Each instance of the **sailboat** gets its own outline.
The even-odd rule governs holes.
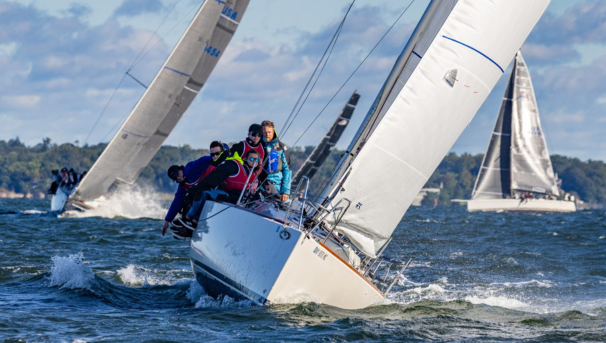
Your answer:
[[[536,98],[529,71],[521,53],[519,51],[515,57],[512,70],[492,136],[473,190],[472,199],[467,204],[469,211],[504,211],[527,212],[573,212],[577,209],[573,201],[556,200],[560,194],[547,146],[544,133],[541,126]]]
[[[354,92],[345,106],[342,110],[337,118],[320,143],[315,148],[296,173],[292,180],[292,184],[298,184],[302,176],[307,176],[310,180],[324,163],[339,140],[349,123],[359,100],[360,96],[357,92]]]
[[[457,0],[432,0],[396,63],[323,193],[324,200],[316,202],[308,199],[309,179],[304,175],[292,194],[294,200],[286,210],[269,198],[246,203],[232,204],[210,201],[206,202],[190,243],[190,258],[195,277],[210,296],[226,295],[236,299],[247,299],[257,304],[311,301],[346,309],[357,309],[383,302],[410,262],[398,262],[383,256],[392,234],[415,197],[482,104],[548,5],[550,0]]]
[[[248,5],[249,0],[209,0],[204,2],[174,49],[124,123],[85,177],[71,194],[59,189],[51,201],[51,211],[57,213],[67,210],[85,210],[91,207],[85,203],[105,195],[123,185],[132,185],[157,152],[202,88],[221,57],[234,34]]]

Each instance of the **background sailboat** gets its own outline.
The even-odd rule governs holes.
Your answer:
[[[499,113],[472,195],[472,199],[468,203],[468,211],[537,211],[570,212],[576,210],[574,202],[555,200],[560,194],[540,120],[536,98],[529,71],[520,51],[515,57],[511,73]],[[522,199],[531,193],[534,197]]]
[[[313,301],[347,309],[362,308],[382,301],[408,264],[400,265],[389,286],[374,275],[383,260],[379,257],[410,204],[482,104],[548,5],[550,0],[496,0],[488,1],[466,0],[434,0],[430,4],[397,62],[325,191],[326,201],[320,204],[308,201],[304,177],[294,194],[293,204],[285,211],[270,201],[259,200],[245,207],[211,201],[206,202],[191,242],[190,257],[196,278],[210,295],[226,294],[236,298],[246,298],[260,305],[272,302]]]
[[[204,85],[233,36],[250,0],[209,0],[205,1],[178,43],[154,79],[129,116],[69,199],[65,207],[67,195],[60,192],[53,198],[51,211],[87,208],[85,203],[106,194],[110,188],[125,184],[132,185],[159,149]]]

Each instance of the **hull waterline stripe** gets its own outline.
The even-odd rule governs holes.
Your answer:
[[[503,74],[504,72],[504,71],[502,67],[492,59],[480,51],[464,43],[449,37],[443,35],[442,37],[462,45],[478,53],[490,61],[494,64],[500,69]]]
[[[164,69],[166,69],[172,71],[176,73],[187,77],[191,77],[191,76],[187,74],[171,68],[165,66]]]
[[[225,284],[232,288],[236,291],[244,295],[253,301],[257,303],[262,305],[266,303],[267,299],[253,291],[241,284],[227,277],[221,273],[192,258],[193,263],[206,272]]]

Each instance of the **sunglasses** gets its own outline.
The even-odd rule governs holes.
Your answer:
[[[210,153],[211,158],[213,156],[219,156],[222,152],[221,150],[220,152]]]
[[[247,159],[250,161],[253,162],[257,161],[256,162],[260,161],[259,160],[259,158],[255,158],[251,157]]]
[[[262,137],[262,134],[258,132],[249,132],[249,135],[253,137]]]
[[[171,179],[176,182],[177,180],[177,178],[179,170],[178,170],[174,172],[170,175],[170,177]]]

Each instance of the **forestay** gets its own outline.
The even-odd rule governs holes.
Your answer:
[[[310,179],[314,176],[317,171],[323,164],[330,154],[348,125],[359,100],[360,96],[358,93],[354,92],[345,106],[342,110],[337,118],[320,143],[312,152],[297,172],[292,182],[295,186],[298,184],[302,176],[306,176]]]
[[[78,200],[91,200],[105,194],[112,185],[133,184],[161,146],[201,89],[219,60],[236,30],[250,0],[207,0],[203,4],[179,42],[125,122],[83,180],[72,197]]]
[[[376,123],[364,141],[362,147],[341,182],[342,186],[333,199],[333,204],[345,197],[352,203],[336,229],[347,235],[357,247],[370,256],[375,256],[379,248],[385,244],[415,197],[477,111],[548,5],[549,0],[498,0],[488,1],[468,0],[431,2],[439,8],[426,15],[418,25],[425,27],[415,44],[407,55],[399,58],[406,63],[403,69],[393,69],[400,73],[393,87],[382,90],[389,93],[384,105],[377,107]]]

